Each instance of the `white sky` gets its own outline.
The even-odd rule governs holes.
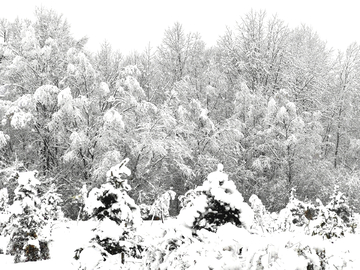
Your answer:
[[[73,34],[77,37],[89,36],[88,48],[92,51],[97,51],[104,40],[108,41],[114,49],[118,49],[125,54],[135,50],[142,51],[150,43],[155,48],[160,44],[165,30],[177,21],[182,24],[186,32],[199,32],[208,46],[215,45],[219,36],[224,34],[226,26],[233,27],[240,18],[251,10],[266,10],[268,15],[276,14],[292,28],[304,23],[312,27],[329,46],[335,49],[345,50],[347,46],[356,41],[360,43],[360,28],[359,3],[355,0],[247,0],[163,0],[100,0],[96,1],[84,0],[8,0],[0,6],[0,18],[6,18],[11,21],[15,18],[32,18],[36,6],[41,6],[52,9],[63,15],[71,25]]]

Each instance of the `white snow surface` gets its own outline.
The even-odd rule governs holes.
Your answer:
[[[54,223],[52,239],[54,240],[50,244],[50,260],[34,262],[30,262],[14,264],[12,255],[0,255],[0,261],[1,269],[8,270],[18,269],[19,270],[33,270],[64,269],[71,270],[76,269],[73,265],[74,250],[81,246],[87,245],[89,239],[92,235],[92,229],[96,223],[91,221],[77,223],[76,221],[65,221],[67,222]],[[0,237],[0,247],[4,245]]]
[[[105,218],[105,219],[98,223],[98,225],[96,228],[97,235],[98,235],[100,239],[104,239],[108,238],[116,240],[117,239],[121,238],[124,232],[124,230],[116,224],[117,223],[113,221],[108,218]]]
[[[299,233],[287,232],[259,235],[250,234],[246,229],[237,227],[231,224],[225,224],[219,228],[216,234],[202,229],[199,234],[203,242],[195,241],[189,245],[180,246],[177,253],[183,255],[183,259],[192,264],[186,269],[207,269],[208,265],[216,269],[255,269],[254,264],[257,258],[269,269],[306,269],[306,261],[304,256],[297,256],[296,249],[309,247],[313,250],[326,250],[327,257],[330,258],[326,269],[360,269],[360,261],[358,257],[358,244],[360,240],[360,234],[349,235],[333,243],[324,240],[320,237],[308,236]],[[77,269],[77,263],[74,259],[74,250],[79,247],[88,245],[90,238],[94,235],[91,230],[98,223],[94,221],[64,221],[53,224],[53,240],[50,244],[50,253],[51,259],[44,261],[20,263],[14,265],[12,256],[0,254],[0,261],[1,269],[8,270],[35,270],[62,269],[73,270]],[[168,234],[175,230],[180,231],[182,227],[177,219],[167,219],[164,224],[159,221],[144,221],[138,229],[138,234],[143,236],[145,244],[155,244],[163,239]],[[87,264],[89,270],[97,263],[97,253],[90,249],[81,254],[89,258]],[[119,269],[119,257],[113,257],[104,264],[102,269]],[[142,262],[128,259],[123,269],[142,269]],[[315,265],[319,265],[318,258],[314,253],[308,252],[307,257],[311,259]],[[166,268],[160,269],[180,269],[175,260]],[[4,239],[0,238],[0,249],[3,245]],[[237,254],[242,247],[242,257]],[[239,265],[245,265],[249,268],[239,268]],[[169,254],[169,259],[177,254]]]
[[[36,177],[37,171],[29,171],[27,172],[19,172],[18,184],[26,186],[27,185],[31,186],[35,186],[40,184],[40,182]]]

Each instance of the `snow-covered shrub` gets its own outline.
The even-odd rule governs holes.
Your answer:
[[[285,208],[280,211],[278,215],[277,222],[276,220],[278,230],[285,231],[295,231],[301,228],[308,230],[310,221],[316,218],[318,210],[316,208],[313,204],[307,202],[303,202],[296,198],[294,192],[295,194],[295,189],[291,190],[289,201]]]
[[[262,245],[259,245],[259,249],[256,254],[260,255],[258,261],[258,269],[309,269],[329,269],[327,267],[326,249],[321,238],[316,236],[311,236],[295,233],[281,232],[277,232],[264,241]]]
[[[248,250],[251,238],[251,234],[246,229],[238,227],[231,223],[227,223],[218,227],[217,233],[203,229],[199,230],[197,237],[192,237],[186,233],[186,228],[180,225],[173,229],[167,231],[160,241],[149,247],[147,254],[143,263],[143,269],[160,269],[169,270],[192,269],[246,269],[246,261],[241,256],[243,250]]]
[[[176,193],[172,190],[168,190],[159,196],[154,202],[151,206],[145,205],[147,204],[142,204],[140,205],[141,215],[144,220],[157,219],[161,219],[163,222],[165,217],[169,217],[169,215],[170,201],[175,199]]]
[[[0,213],[7,213],[8,211],[8,205],[9,197],[7,188],[4,188],[0,190]]]
[[[152,218],[151,214],[150,216],[151,206],[143,203],[139,205],[141,216],[143,220],[151,220],[153,218],[153,219],[157,219],[154,215]]]
[[[217,171],[210,173],[206,181],[194,190],[190,191],[181,198],[182,203],[184,206],[179,215],[178,220],[179,224],[166,232],[162,239],[148,247],[148,251],[144,260],[144,269],[239,269],[243,263],[240,255],[243,249],[247,251],[248,247],[250,234],[248,230],[251,226],[253,222],[254,215],[250,207],[244,202],[241,194],[237,191],[233,182],[228,180],[228,175],[222,172],[222,165],[219,163]]]
[[[308,203],[298,200],[294,195],[294,190],[292,190],[289,201],[285,209],[281,210],[278,216],[277,222],[278,224],[278,228],[283,231],[292,231],[303,230],[303,233],[310,235],[319,235],[326,239],[339,238],[343,237],[346,232],[353,232],[356,226],[356,224],[350,214],[350,207],[347,205],[345,196],[335,188],[334,193],[328,205],[325,207],[319,199],[316,200],[316,206],[309,202]]]
[[[312,235],[320,235],[327,239],[339,238],[344,237],[346,233],[355,233],[355,229],[357,225],[349,207],[346,196],[338,190],[338,186],[335,186],[333,194],[330,198],[330,202],[325,207],[320,200],[317,200],[317,204],[318,214],[312,225]]]
[[[9,198],[7,188],[4,188],[0,190],[0,236],[2,231],[2,230],[9,218],[9,209],[8,202]]]
[[[14,202],[10,209],[11,215],[9,221],[4,230],[5,235],[10,235],[10,241],[8,247],[7,252],[14,256],[15,263],[22,262],[42,260],[49,259],[48,236],[42,230],[45,224],[40,207],[40,200],[37,193],[36,186],[40,184],[39,180],[36,177],[37,173],[35,170],[30,172],[20,172],[17,174],[18,186],[15,190],[15,195]]]
[[[107,174],[107,182],[99,188],[95,188],[91,190],[87,198],[85,198],[85,211],[94,219],[99,221],[97,226],[93,230],[94,234],[88,246],[79,248],[75,252],[75,259],[79,260],[79,269],[100,269],[103,262],[110,259],[112,255],[122,256],[120,261],[124,262],[124,255],[135,257],[140,256],[141,246],[137,244],[139,241],[134,233],[135,229],[141,222],[140,210],[133,200],[126,192],[131,189],[123,175],[130,175],[130,170],[125,166],[129,160],[125,159],[124,161],[110,169]],[[91,254],[92,260],[88,260],[89,254]]]
[[[339,238],[343,237],[346,229],[346,225],[341,219],[334,211],[330,211],[327,207],[323,206],[322,202],[318,199],[317,201],[318,205],[318,210],[319,212],[317,218],[312,222],[311,231],[311,235],[321,235],[325,239]]]
[[[335,185],[333,193],[330,198],[330,202],[326,205],[326,208],[334,212],[339,216],[349,229],[351,232],[355,232],[356,224],[352,215],[352,212],[350,207],[348,204],[348,200],[346,196],[340,191],[339,190],[339,186]]]
[[[254,226],[257,230],[259,226],[260,228],[263,233],[268,232],[273,232],[275,229],[275,221],[273,217],[271,215],[266,209],[259,198],[254,194],[249,198],[249,202],[254,213]]]
[[[60,205],[62,202],[61,195],[57,193],[56,192],[56,187],[53,183],[53,185],[51,185],[49,189],[41,198],[41,209],[45,220],[50,220],[48,221],[57,220],[61,220],[65,217],[61,209]]]
[[[179,198],[180,206],[181,208],[185,208],[187,206],[189,207],[193,205],[193,202],[197,196],[197,194],[195,190],[193,189],[191,189],[184,194],[185,195],[180,195]]]
[[[179,219],[183,221],[186,226],[192,229],[195,234],[197,230],[204,228],[210,231],[216,232],[218,226],[228,223],[231,223],[239,227],[243,227],[249,229],[253,222],[254,214],[249,205],[245,203],[241,194],[236,189],[234,182],[228,179],[228,175],[222,171],[223,166],[219,163],[217,171],[210,173],[202,186],[197,187],[194,191],[196,196],[191,192],[188,193],[191,198],[179,214]]]
[[[22,162],[15,162],[14,166],[7,167],[3,169],[0,169],[0,177],[3,183],[3,186],[6,187],[7,191],[2,191],[7,193],[7,204],[9,205],[13,204],[15,195],[14,192],[18,185],[18,173],[22,171],[24,171],[24,166]]]
[[[296,198],[294,194],[296,190],[292,189],[290,197],[287,207],[290,211],[292,215],[293,219],[292,218],[292,223],[297,226],[300,227],[308,224],[310,219],[311,221],[316,215],[316,210],[314,206],[310,203],[303,202]]]
[[[4,238],[2,235],[2,231],[8,220],[10,215],[8,210],[9,208],[8,204],[9,198],[7,188],[4,188],[0,190],[0,243],[6,240]],[[4,252],[4,245],[0,245],[0,254],[3,254]]]

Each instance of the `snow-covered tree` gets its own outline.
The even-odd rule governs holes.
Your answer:
[[[5,235],[10,235],[10,241],[8,246],[7,253],[13,255],[15,263],[31,261],[45,260],[49,258],[49,246],[48,248],[49,235],[42,231],[45,225],[45,221],[42,215],[40,207],[41,202],[38,196],[36,186],[40,184],[39,180],[36,177],[38,172],[34,171],[29,172],[19,172],[15,177],[18,181],[18,186],[15,191],[15,197],[14,202],[10,209],[11,215],[7,225],[4,230]]]
[[[145,269],[186,269],[190,267],[201,269],[209,268],[213,267],[217,269],[232,269],[229,265],[233,266],[242,264],[239,257],[242,248],[247,249],[249,233],[254,218],[254,214],[250,207],[243,201],[243,197],[236,189],[234,184],[223,171],[223,165],[219,163],[217,171],[209,174],[207,180],[200,186],[189,192],[181,199],[183,203],[184,207],[181,211],[178,218],[179,222],[174,228],[169,228],[163,238],[149,247],[145,259]],[[238,235],[243,242],[229,238],[230,235]]]
[[[216,232],[218,226],[228,223],[231,223],[239,227],[250,229],[254,218],[254,214],[251,208],[244,201],[243,197],[236,189],[234,182],[228,179],[228,175],[223,172],[223,165],[219,164],[216,171],[208,175],[207,179],[203,184],[189,193],[195,192],[196,195],[194,199],[189,202],[180,212],[179,219],[183,221],[185,225],[192,229],[195,234],[197,230],[204,228],[210,231]]]
[[[126,178],[131,172],[126,166],[130,159],[125,159],[119,164],[111,168],[106,174],[107,182],[100,187],[92,189],[85,201],[85,211],[94,219],[98,221],[98,225],[93,229],[94,235],[88,246],[79,248],[75,252],[75,257],[79,262],[79,269],[98,269],[103,262],[110,259],[111,256],[116,255],[121,259],[118,260],[124,263],[125,255],[135,257],[140,256],[140,246],[135,239],[134,231],[141,221],[140,210],[133,200],[127,193],[131,188],[128,184]]]
[[[290,30],[283,21],[276,16],[268,17],[265,11],[251,11],[243,16],[234,29],[229,29],[221,38],[219,44],[221,52],[221,59],[227,73],[233,79],[244,78],[248,87],[252,90],[257,90],[261,91],[265,94],[269,94],[274,88],[281,88],[284,84],[284,71],[287,67],[287,51],[289,32]]]
[[[182,25],[177,21],[173,26],[168,28],[165,32],[162,44],[158,47],[157,56],[157,60],[160,68],[169,82],[172,84],[180,80],[187,75],[193,75],[191,71],[196,66],[201,64],[201,58],[204,48],[204,43],[201,39],[200,35],[192,33],[186,34]]]

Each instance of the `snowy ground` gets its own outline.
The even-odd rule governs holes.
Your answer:
[[[0,269],[3,270],[38,270],[61,269],[72,270],[77,268],[73,264],[74,250],[86,244],[91,237],[91,229],[95,227],[96,222],[86,221],[88,222],[82,222],[70,221],[65,223],[60,223],[54,224],[53,237],[54,241],[50,244],[50,251],[51,259],[46,261],[32,262],[14,264],[12,256],[0,254]],[[160,221],[144,221],[138,231],[146,239],[156,238],[161,236],[165,228],[177,220],[168,219],[163,225]],[[4,239],[0,239],[0,249],[2,245],[3,247]]]
[[[91,222],[78,222],[70,221],[70,222],[54,224],[53,237],[54,241],[50,245],[50,253],[51,259],[46,261],[32,262],[14,264],[12,256],[0,255],[0,261],[1,269],[7,270],[18,269],[28,269],[26,270],[35,269],[39,270],[52,269],[75,269],[72,265],[72,258],[74,255],[74,250],[89,240],[91,229],[95,224]]]
[[[91,229],[95,226],[96,222],[82,222],[70,221],[65,223],[58,223],[54,225],[53,236],[54,241],[50,244],[51,259],[46,261],[32,262],[14,264],[12,256],[4,255],[0,255],[0,269],[3,270],[39,270],[58,269],[75,270],[76,266],[73,259],[74,255],[74,250],[82,246],[88,242],[91,235]],[[360,234],[356,234],[340,239],[334,244],[326,243],[326,248],[328,255],[332,254],[334,259],[339,253],[344,254],[340,257],[348,256],[349,262],[352,261],[349,267],[339,269],[360,269],[360,264],[358,259],[355,254],[359,254],[360,248],[357,246],[360,241]],[[324,245],[323,241],[316,238],[296,233],[275,233],[260,237],[254,237],[253,240],[258,239],[266,245],[272,245],[274,249],[287,245],[289,242],[312,246]],[[176,227],[177,219],[169,219],[163,224],[159,221],[145,221],[138,230],[139,234],[143,236],[146,241],[151,241],[157,238],[162,238],[165,230],[170,227]],[[284,269],[288,270],[285,265],[293,264],[295,261],[287,262],[286,253],[282,258],[274,263],[274,267],[268,269]],[[138,261],[129,269],[136,269],[141,268]],[[0,239],[0,245],[2,244]]]

